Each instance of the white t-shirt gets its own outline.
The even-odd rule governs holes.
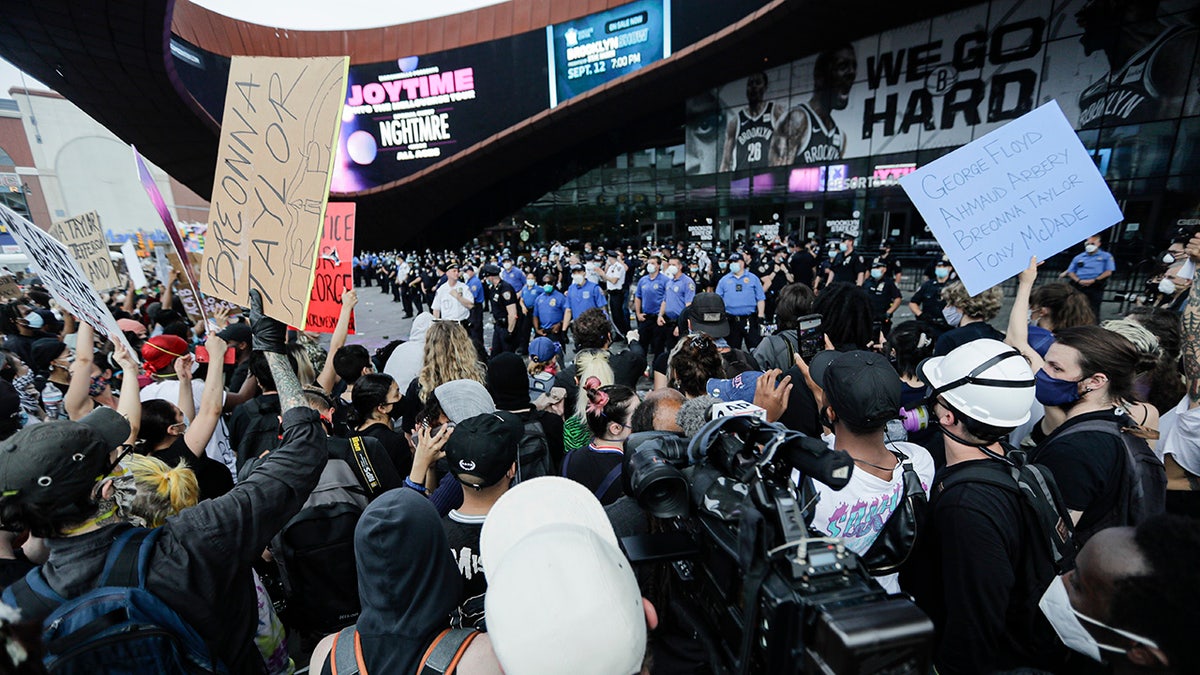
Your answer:
[[[456,294],[465,299],[473,300],[473,296],[467,284],[460,280],[453,288],[447,283],[438,288],[431,308],[439,311],[441,319],[456,321],[462,321],[468,319],[471,311],[452,295]]]
[[[897,463],[891,481],[886,481],[862,469],[861,464],[856,464],[847,485],[839,491],[817,481],[812,481],[820,497],[811,527],[829,536],[843,538],[849,549],[860,555],[868,551],[891,514],[903,499],[903,464]],[[934,460],[925,449],[915,444],[906,442],[887,443],[887,446],[908,456],[927,494],[932,483],[935,469]],[[875,577],[888,592],[900,592],[896,574]]]
[[[229,438],[229,431],[222,416],[219,420],[206,448],[207,456],[225,465],[236,479],[236,458],[231,446]],[[140,398],[142,402],[154,399],[163,399],[178,407],[180,386],[179,381],[171,378],[159,381],[152,382],[140,390]],[[192,380],[193,404],[198,409],[202,398],[204,381]],[[223,403],[226,394],[221,396]]]
[[[608,291],[618,291],[622,288],[624,277],[627,267],[624,263],[617,261],[607,267],[605,274],[606,274],[606,287]],[[607,277],[617,277],[618,283],[613,283]]]
[[[1164,455],[1172,455],[1177,463],[1184,469],[1194,475],[1200,475],[1200,407],[1191,408],[1189,399],[1186,394],[1178,405],[1170,411],[1162,415],[1159,424],[1160,438],[1155,449],[1161,460]]]

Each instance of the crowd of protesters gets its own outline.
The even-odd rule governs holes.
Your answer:
[[[848,234],[832,242],[762,239],[729,249],[683,243],[645,248],[553,245],[523,249],[358,253],[335,329],[327,342],[264,316],[255,291],[242,311],[193,322],[174,293],[175,279],[104,296],[125,339],[103,338],[57,303],[34,276],[22,278],[24,295],[0,307],[0,587],[0,672],[33,672],[121,661],[122,672],[338,673],[597,674],[720,672],[704,637],[655,571],[627,559],[619,537],[662,529],[630,492],[627,446],[640,433],[695,435],[720,403],[746,402],[767,419],[849,453],[854,469],[841,490],[817,482],[805,514],[814,535],[841,538],[887,592],[909,595],[934,623],[933,661],[938,673],[1200,671],[1200,654],[1189,641],[1200,599],[1200,295],[1182,268],[1200,260],[1200,235],[1165,252],[1156,296],[1124,317],[1097,321],[1112,258],[1092,239],[1059,279],[1040,281],[1036,259],[1020,274],[1008,317],[999,287],[970,296],[946,258],[936,260],[906,299],[900,290],[904,270],[889,247],[865,257]],[[411,334],[374,352],[347,340],[358,297],[376,289],[404,307]],[[916,319],[892,320],[905,300]]]

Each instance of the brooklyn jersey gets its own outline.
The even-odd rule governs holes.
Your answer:
[[[749,116],[748,107],[738,111],[738,128],[736,140],[733,169],[741,169],[766,167],[770,145],[774,132],[774,101],[765,104],[761,113],[754,117]]]
[[[1080,129],[1104,125],[1138,123],[1159,118],[1161,93],[1154,84],[1153,73],[1155,66],[1174,67],[1170,64],[1155,64],[1157,59],[1165,44],[1172,39],[1196,30],[1192,27],[1178,25],[1166,29],[1153,41],[1131,57],[1120,70],[1096,82],[1081,92],[1079,102],[1081,111],[1078,125]]]
[[[844,140],[843,134],[835,122],[830,130],[826,127],[820,117],[811,109],[807,103],[801,103],[799,107],[808,118],[808,142],[796,152],[794,163],[799,164],[813,164],[841,159]]]

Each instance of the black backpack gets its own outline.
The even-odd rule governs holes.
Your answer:
[[[972,482],[993,485],[1018,495],[1023,506],[1023,519],[1028,529],[1036,534],[1036,549],[1042,552],[1044,560],[1026,560],[1027,565],[1036,570],[1044,567],[1047,562],[1053,566],[1054,574],[1062,574],[1074,568],[1075,547],[1072,521],[1051,472],[1044,467],[1028,463],[1024,452],[1006,446],[1007,455],[1006,472],[997,471],[994,467],[995,460],[979,460],[970,462],[958,470],[936,482],[931,490],[930,507],[934,507],[938,498],[953,486]]]
[[[287,598],[287,624],[301,631],[331,633],[354,623],[360,612],[354,544],[355,528],[368,502],[368,496],[348,463],[340,459],[329,459],[316,486],[301,510],[284,527],[272,541],[271,548]],[[351,439],[353,451],[359,452],[355,445],[361,438]]]
[[[1103,432],[1117,437],[1121,440],[1124,451],[1125,466],[1123,472],[1123,483],[1119,491],[1116,506],[1096,523],[1078,532],[1079,539],[1085,540],[1100,530],[1116,526],[1135,526],[1151,516],[1165,512],[1166,490],[1167,481],[1164,464],[1150,447],[1146,440],[1132,431],[1137,425],[1126,415],[1120,415],[1111,420],[1095,419],[1079,422],[1063,430],[1058,439],[1082,432]]]
[[[281,445],[279,415],[281,410],[277,398],[265,399],[260,395],[245,403],[248,423],[239,438],[233,439],[237,444],[236,451],[236,460],[239,470],[248,462],[260,456],[265,452],[277,449]]]
[[[552,475],[550,454],[548,440],[543,425],[534,412],[528,412],[521,415],[524,427],[523,435],[518,450],[518,469],[515,483],[547,475]]]

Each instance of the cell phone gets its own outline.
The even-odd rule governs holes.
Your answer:
[[[802,316],[798,321],[797,334],[798,347],[801,357],[808,364],[815,355],[826,348],[821,315],[817,314]]]
[[[205,345],[198,345],[195,351],[195,359],[197,363],[208,363],[210,360],[210,356]],[[227,348],[223,359],[224,365],[232,365],[236,363],[236,350],[232,348]]]

